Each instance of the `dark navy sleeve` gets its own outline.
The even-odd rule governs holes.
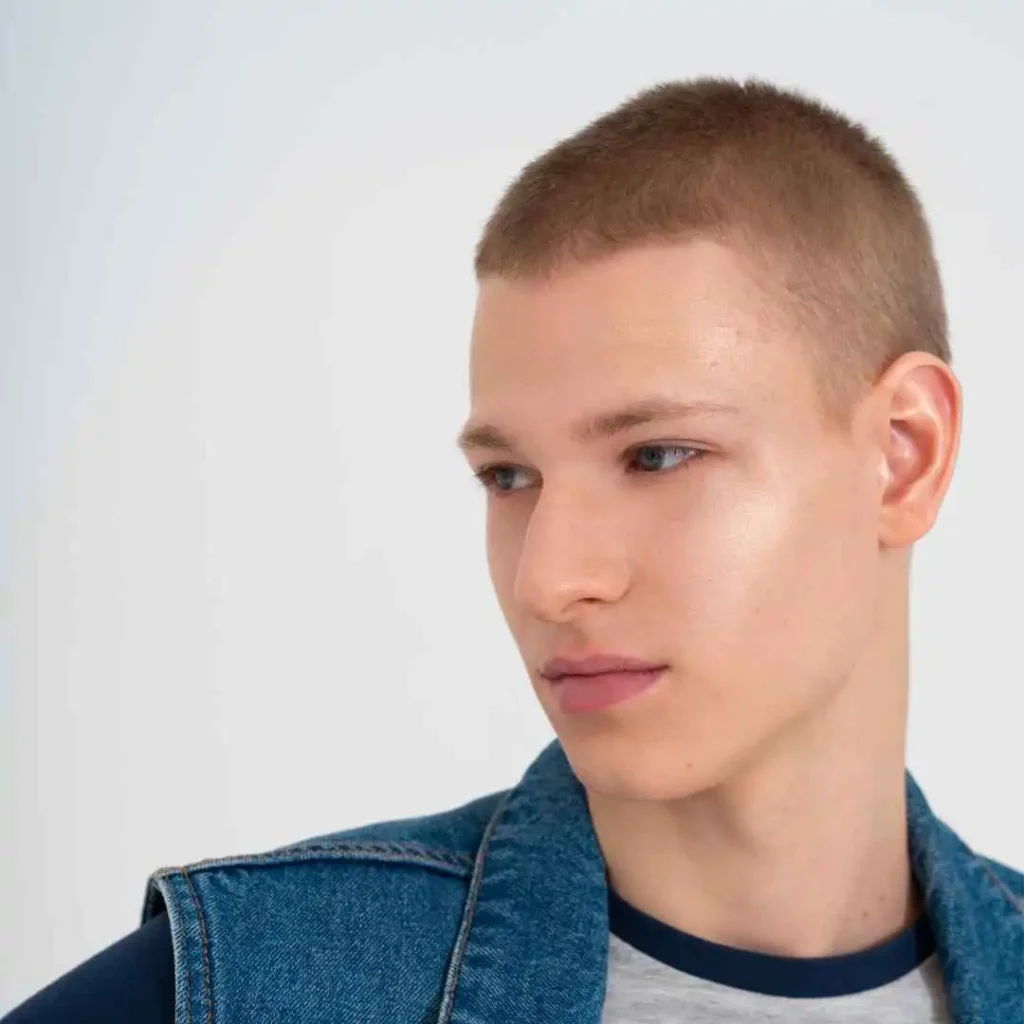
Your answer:
[[[167,914],[161,914],[56,980],[1,1019],[0,1024],[128,1024],[174,1024],[174,975],[173,952]]]

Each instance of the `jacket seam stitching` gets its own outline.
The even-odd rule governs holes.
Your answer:
[[[995,884],[1001,893],[1015,911],[1024,918],[1024,900],[1019,899],[1009,888],[997,874],[993,871],[991,867],[978,857],[975,858],[989,877]]]
[[[186,1008],[186,1024],[193,1024],[191,980],[190,962],[187,929],[184,922],[179,920],[179,924],[182,953],[182,962],[181,966],[184,977],[184,981]],[[171,910],[168,906],[168,915]]]
[[[207,1024],[213,1024],[213,1011],[210,961],[208,937],[203,910],[187,868],[181,867],[181,872],[186,884],[197,914],[202,948],[203,964],[204,994],[206,1006],[206,1016]]]
[[[285,855],[307,852],[344,852],[348,851],[367,852],[389,852],[412,853],[419,856],[430,857],[441,861],[463,866],[471,866],[473,862],[472,857],[435,848],[425,847],[413,842],[406,843],[396,842],[374,842],[368,843],[350,842],[324,844],[298,845],[284,848],[273,852]]]
[[[470,856],[411,844],[393,843],[340,843],[323,845],[287,847],[262,854],[245,855],[237,857],[213,858],[196,862],[189,866],[189,870],[195,871],[219,867],[273,865],[276,861],[308,854],[397,854],[422,863],[433,863],[470,870],[474,862]],[[164,878],[172,874],[186,871],[184,867],[171,867],[157,870],[154,874],[154,878]]]
[[[509,793],[504,793],[484,831],[476,859],[467,897],[465,910],[446,977],[438,1019],[438,1024],[448,1024],[454,1010],[454,997],[457,986],[482,883],[485,864],[495,829],[509,798]]]

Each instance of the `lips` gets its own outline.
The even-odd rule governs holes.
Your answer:
[[[551,685],[554,698],[562,712],[573,715],[600,712],[625,702],[652,687],[668,666],[646,660],[615,655],[596,655],[583,659],[554,658],[545,665],[541,672]]]
[[[645,673],[652,672],[665,668],[665,664],[625,656],[600,654],[581,659],[555,658],[547,662],[541,670],[541,675],[553,683],[568,676],[587,677],[613,673]]]

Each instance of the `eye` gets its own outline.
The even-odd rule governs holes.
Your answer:
[[[644,474],[664,473],[686,465],[705,454],[704,450],[693,446],[674,444],[645,444],[631,450],[626,457],[630,472]],[[489,493],[503,496],[530,486],[529,480],[517,484],[517,474],[528,473],[523,467],[507,464],[492,464],[475,471],[473,475]]]
[[[515,486],[515,473],[525,472],[522,467],[506,464],[494,464],[482,467],[473,474],[486,490],[494,494],[501,495],[523,488]]]
[[[646,444],[633,449],[627,456],[632,471],[645,474],[665,472],[685,465],[704,454],[704,450],[690,446],[671,444]]]

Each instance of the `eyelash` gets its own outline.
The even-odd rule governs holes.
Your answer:
[[[701,457],[707,454],[706,450],[689,445],[649,443],[632,448],[625,454],[625,461],[630,462],[638,452],[651,451],[687,453],[687,457],[677,465],[664,470],[632,470],[640,475],[662,475],[684,469]],[[494,478],[498,471],[504,469],[517,469],[524,468],[507,463],[494,463],[482,467],[471,474],[488,492],[496,497],[506,497],[526,489],[522,488],[503,490],[496,487]]]

